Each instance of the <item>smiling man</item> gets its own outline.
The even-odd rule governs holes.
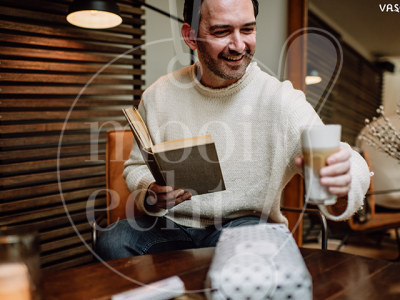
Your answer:
[[[258,3],[249,1],[229,1],[232,3],[224,3],[224,1],[204,1],[201,10],[201,22],[198,30],[192,29],[188,18],[193,18],[186,13],[186,22],[182,27],[182,34],[187,45],[193,50],[198,50],[199,62],[200,60],[201,83],[206,86],[214,88],[222,88],[230,85],[242,78],[248,66],[251,62],[256,46],[256,15],[258,12]],[[235,9],[231,8],[235,5]]]
[[[226,191],[197,195],[155,184],[154,179],[147,167],[135,143],[123,174],[128,188],[135,196],[135,201],[143,216],[121,221],[113,229],[102,233],[99,242],[100,256],[105,260],[182,249],[216,246],[221,228],[266,222],[288,223],[280,211],[280,199],[283,188],[296,173],[301,173],[301,160],[300,128],[308,125],[322,125],[322,122],[301,91],[295,90],[290,82],[282,82],[261,71],[256,63],[251,63],[256,47],[256,19],[259,9],[257,0],[186,0],[184,13],[185,23],[182,27],[182,35],[187,45],[198,52],[199,61],[193,65],[163,77],[146,90],[139,106],[139,111],[147,125],[154,144],[176,139],[211,134],[216,146],[226,187]],[[323,213],[332,220],[344,220],[349,218],[360,208],[369,185],[369,172],[365,161],[346,144],[342,144],[341,150],[328,158],[328,166],[321,170],[321,183],[329,188],[330,192],[340,197],[336,205],[328,207],[320,206]]]

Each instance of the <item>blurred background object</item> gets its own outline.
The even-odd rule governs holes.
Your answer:
[[[40,265],[39,252],[39,238],[36,231],[23,231],[9,230],[5,227],[0,228],[0,299],[5,300],[42,300],[42,286]]]
[[[383,105],[377,111],[381,116],[372,118],[372,123],[368,118],[366,121],[366,126],[359,135],[359,147],[369,153],[372,168],[375,174],[374,183],[376,191],[391,191],[393,192],[382,194],[376,194],[375,202],[379,207],[377,208],[383,210],[387,209],[398,210],[400,213],[400,110],[397,110],[397,114],[386,116]]]

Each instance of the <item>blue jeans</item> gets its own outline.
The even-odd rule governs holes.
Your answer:
[[[115,224],[111,224],[107,229],[112,228],[111,230],[103,231],[100,235],[98,240],[97,253],[103,260],[109,260],[127,257],[149,254],[171,251],[197,248],[214,247],[218,241],[222,228],[234,227],[262,223],[266,221],[253,216],[245,216],[225,223],[220,226],[209,226],[205,228],[192,228],[179,225],[164,217],[154,217],[145,215],[139,217],[122,220]]]

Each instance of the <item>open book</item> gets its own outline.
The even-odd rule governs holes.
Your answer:
[[[182,189],[186,192],[191,192],[193,196],[225,190],[225,186],[221,169],[217,154],[215,145],[210,135],[207,135],[169,141],[154,145],[147,129],[147,127],[136,108],[126,108],[123,112],[130,126],[139,149],[157,184],[164,186],[171,186],[175,189]]]

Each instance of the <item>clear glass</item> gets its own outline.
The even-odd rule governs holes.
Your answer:
[[[39,238],[36,231],[29,231],[11,230],[4,227],[0,229],[0,300],[42,300],[42,279],[40,267],[40,257]]]

